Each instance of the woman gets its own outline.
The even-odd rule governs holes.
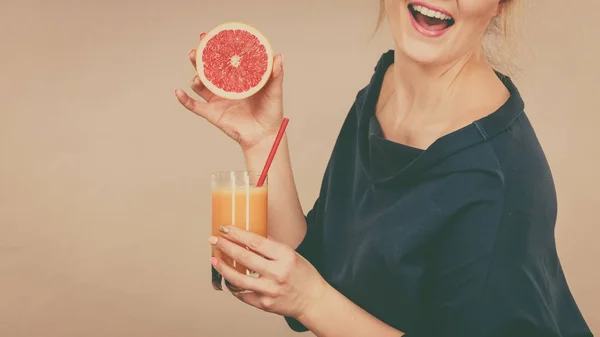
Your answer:
[[[395,41],[395,48],[383,54],[368,85],[360,91],[342,127],[323,178],[319,196],[308,215],[302,213],[292,174],[287,144],[284,138],[270,172],[269,240],[239,229],[223,226],[221,236],[208,238],[211,244],[262,275],[257,279],[239,273],[213,257],[210,262],[231,284],[254,292],[234,294],[243,302],[266,311],[283,315],[295,331],[310,330],[319,337],[390,336],[480,336],[592,336],[570,293],[556,253],[554,234],[557,206],[552,177],[543,152],[523,109],[523,101],[510,79],[494,70],[481,51],[482,38],[491,23],[521,0],[440,0],[415,3],[407,0],[384,0],[382,4]],[[272,79],[260,93],[244,101],[227,101],[213,96],[195,77],[192,89],[207,102],[196,101],[179,89],[175,94],[182,105],[211,122],[241,145],[249,171],[261,169],[283,116],[282,100],[283,56],[277,54]],[[256,253],[240,248],[236,243],[251,247]],[[196,52],[190,51],[192,63]]]

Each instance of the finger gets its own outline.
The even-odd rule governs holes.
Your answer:
[[[279,54],[274,57],[273,64],[273,68],[271,76],[266,84],[264,88],[265,96],[269,99],[273,101],[281,100],[283,93],[283,61],[284,59],[283,54]]]
[[[199,102],[190,97],[187,93],[180,89],[176,89],[175,94],[179,102],[185,107],[192,112],[202,117],[206,118],[208,110],[208,107],[206,103]]]
[[[273,62],[272,79],[275,80],[280,80],[283,76],[283,62],[284,58],[283,54],[277,54],[279,55],[275,55]]]
[[[267,311],[271,311],[275,305],[275,301],[272,297],[268,297],[261,293],[257,292],[250,292],[246,293],[234,293],[234,296],[243,302],[250,305],[262,310]]]
[[[174,92],[179,102],[185,107],[192,112],[205,119],[214,125],[217,125],[220,117],[218,110],[211,108],[208,103],[200,102],[192,98],[186,93],[182,89],[178,89]]]
[[[210,236],[209,241],[212,245],[231,258],[249,269],[257,272],[261,275],[270,275],[270,265],[272,262],[254,252],[231,241],[223,237],[219,238],[215,236]]]
[[[215,96],[211,91],[206,88],[200,80],[198,76],[196,74],[192,80],[191,87],[194,92],[203,99],[207,102],[211,101]]]
[[[239,300],[255,307],[261,308],[260,307],[260,300],[261,294],[256,292],[248,292],[246,293],[242,292],[240,293],[234,293],[234,296],[239,299]]]
[[[197,68],[196,61],[196,50],[195,48],[191,50],[190,49],[189,55],[190,61],[195,69]],[[201,33],[200,36],[200,40],[201,42],[202,38],[207,34],[205,33]]]
[[[197,68],[196,63],[196,49],[194,48],[193,50],[192,48],[188,54],[190,61],[194,69],[196,69]]]
[[[269,294],[274,292],[273,284],[264,278],[256,278],[239,272],[230,266],[223,260],[215,257],[211,257],[211,265],[221,274],[224,279],[237,288],[262,293]]]
[[[280,258],[279,254],[282,248],[281,244],[254,233],[232,226],[221,226],[220,230],[223,236],[227,239],[245,246],[263,256],[272,260],[276,260]]]

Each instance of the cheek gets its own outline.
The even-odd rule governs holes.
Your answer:
[[[458,20],[461,32],[461,35],[473,37],[480,36],[485,32],[491,21],[497,13],[498,5],[499,0],[458,0],[459,10],[459,18]]]
[[[387,21],[388,21],[391,26],[395,26],[399,24],[401,14],[402,6],[404,5],[404,1],[385,0],[384,3],[384,7]]]
[[[499,0],[458,0],[458,6],[460,18],[465,20],[478,19],[484,22],[487,21],[497,14],[499,6]]]

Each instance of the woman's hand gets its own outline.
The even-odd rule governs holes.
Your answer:
[[[310,263],[288,246],[236,227],[230,226],[223,226],[220,237],[211,236],[208,241],[226,255],[259,274],[259,279],[239,272],[228,265],[222,260],[215,257],[211,258],[211,263],[218,272],[230,283],[236,287],[252,291],[248,293],[238,293],[234,295],[244,302],[265,311],[285,316],[296,318],[300,317],[304,311],[320,299],[327,287],[327,283]]]
[[[207,120],[241,145],[242,150],[246,150],[277,133],[283,118],[283,101],[282,97],[283,73],[283,55],[276,55],[274,59],[273,71],[269,80],[261,90],[249,98],[238,100],[230,100],[219,97],[213,94],[202,84],[197,75],[192,80],[191,89],[206,102],[202,102],[192,98],[182,90],[178,89],[174,92],[178,100],[184,107]],[[196,68],[196,50],[192,49],[188,56],[195,70]],[[205,33],[200,35],[201,40]]]

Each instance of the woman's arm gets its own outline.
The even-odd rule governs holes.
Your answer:
[[[397,337],[404,336],[404,333],[395,329],[376,318],[355,304],[332,287],[328,286],[319,301],[315,302],[304,310],[301,316],[298,317],[298,321],[311,331],[318,337],[364,337],[368,336],[387,337]]]
[[[269,170],[268,177],[269,200],[268,215],[269,222],[268,227],[269,234],[272,238],[293,248],[297,247],[303,239],[306,233],[307,224],[299,199],[293,175],[287,139],[285,134],[280,143],[276,154]],[[262,171],[269,153],[274,142],[275,136],[266,139],[244,152],[245,163],[248,171]]]

